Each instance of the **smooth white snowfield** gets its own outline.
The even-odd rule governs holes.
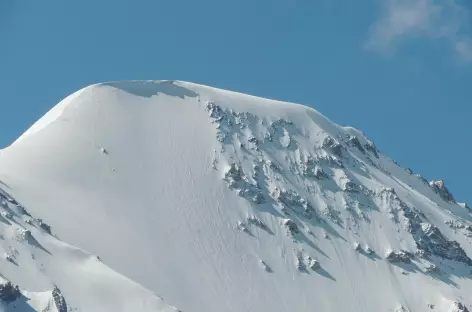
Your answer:
[[[6,311],[21,303],[39,312],[50,299],[52,289],[59,289],[67,304],[76,311],[225,311],[229,312],[348,311],[365,312],[392,311],[469,311],[472,303],[472,216],[466,205],[457,204],[440,182],[429,184],[376,151],[375,147],[359,130],[337,126],[314,110],[304,106],[264,99],[180,81],[129,81],[98,84],[83,89],[63,101],[0,155],[0,188],[29,212],[31,217],[6,199],[2,205],[4,221],[0,222],[1,247],[15,258],[1,260],[0,273],[22,291],[25,296],[5,306]],[[51,226],[52,236],[34,222],[30,218],[41,218]],[[18,228],[31,230],[30,240],[16,239]]]

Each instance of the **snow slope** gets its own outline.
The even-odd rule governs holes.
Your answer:
[[[173,305],[183,311],[259,311],[467,311],[472,303],[472,216],[469,208],[456,202],[441,181],[429,183],[420,176],[402,168],[383,154],[358,130],[336,125],[311,108],[178,81],[128,81],[97,84],[81,90],[62,101],[0,155],[0,179],[5,198],[2,210],[13,214],[0,223],[3,238],[0,244],[14,259],[4,260],[0,273],[19,288],[23,295],[8,305],[37,300],[29,305],[35,310],[51,301],[53,290],[58,291],[70,307],[79,311],[174,311]],[[17,229],[30,231],[33,242],[15,239]],[[34,217],[43,219],[52,228],[52,234],[45,231]],[[17,206],[25,207],[32,217]]]

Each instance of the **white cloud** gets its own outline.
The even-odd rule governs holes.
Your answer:
[[[458,40],[455,44],[455,48],[457,52],[461,57],[463,59],[467,61],[471,61],[472,63],[472,39],[468,38],[460,40]]]
[[[372,27],[369,40],[366,46],[370,49],[386,52],[393,52],[397,46],[407,39],[425,37],[433,39],[442,39],[449,43],[457,54],[465,60],[472,61],[472,39],[468,33],[469,15],[467,9],[456,2],[456,0],[383,0],[381,16]]]

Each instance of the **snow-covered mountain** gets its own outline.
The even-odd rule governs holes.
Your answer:
[[[0,243],[4,257],[0,261],[0,297],[3,311],[105,311],[262,312],[312,311],[329,312],[427,311],[460,312],[472,310],[472,213],[467,204],[458,204],[442,180],[428,182],[421,176],[401,167],[382,153],[357,129],[338,126],[311,108],[178,81],[129,81],[97,84],[78,91],[57,105],[9,147],[0,152]]]

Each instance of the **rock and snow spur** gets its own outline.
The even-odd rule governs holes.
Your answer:
[[[5,280],[0,295],[6,311],[28,305],[29,310],[62,309],[77,311],[176,311],[219,311],[239,312],[332,311],[470,311],[472,302],[472,216],[467,204],[458,204],[443,180],[431,182],[390,160],[358,129],[338,126],[311,108],[178,81],[125,81],[98,84],[85,88],[62,101],[0,155],[0,179],[5,197],[0,223],[1,245],[6,253],[0,271]]]
[[[51,227],[41,219],[33,217],[31,213],[8,193],[9,187],[3,183],[0,190],[0,248],[2,253],[0,275],[0,311],[17,311],[21,312],[38,311],[63,312],[74,311],[141,311],[161,311],[172,312],[177,310],[165,304],[161,299],[139,285],[107,267],[97,257],[59,241],[52,231]]]

